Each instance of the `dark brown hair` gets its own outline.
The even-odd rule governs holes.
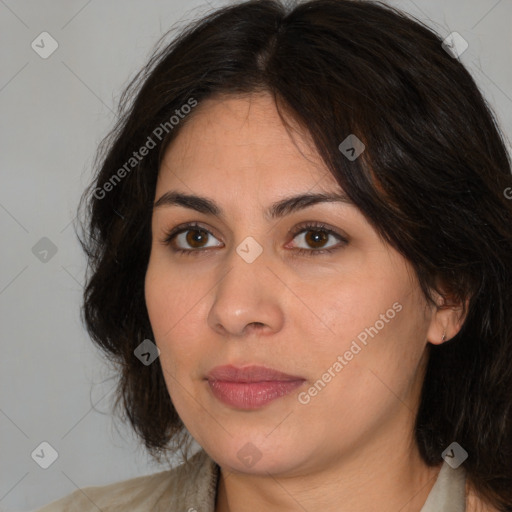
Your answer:
[[[144,299],[144,280],[151,248],[151,218],[158,170],[163,152],[194,111],[174,125],[170,120],[184,106],[220,94],[241,94],[263,91],[272,93],[283,120],[293,118],[308,130],[329,171],[383,239],[413,264],[426,299],[433,302],[431,293],[441,282],[447,291],[446,300],[462,304],[469,298],[466,320],[457,336],[440,345],[429,345],[430,354],[414,431],[421,455],[428,465],[440,464],[443,450],[455,440],[470,454],[464,464],[470,483],[481,497],[502,511],[512,510],[512,199],[511,163],[495,115],[461,62],[442,48],[442,38],[421,22],[379,1],[315,0],[290,6],[273,0],[254,0],[219,9],[186,27],[172,42],[159,49],[126,89],[120,102],[121,119],[101,145],[97,157],[97,175],[79,203],[88,202],[81,241],[89,262],[82,314],[87,331],[114,364],[120,377],[116,402],[152,456],[158,459],[184,441],[184,427],[170,400],[159,361],[145,367],[134,355],[134,349],[145,339],[154,339]],[[358,159],[350,160],[337,147],[350,134],[355,134],[367,147]],[[130,160],[150,139],[156,145],[143,157]]]

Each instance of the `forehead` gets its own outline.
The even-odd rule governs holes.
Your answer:
[[[240,96],[223,96],[207,99],[199,104],[181,128],[179,133],[166,150],[160,170],[159,181],[169,186],[182,180],[191,185],[213,186],[221,182],[224,186],[260,183],[273,188],[290,187],[295,183],[309,188],[321,180],[324,190],[340,189],[318,154],[308,133],[300,127],[294,119],[287,116],[288,131],[283,123],[272,96],[266,92]]]

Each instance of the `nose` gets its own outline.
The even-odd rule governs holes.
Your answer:
[[[226,259],[225,271],[217,283],[214,296],[214,301],[208,315],[208,324],[216,332],[224,336],[241,337],[254,333],[262,335],[266,335],[277,332],[281,329],[284,323],[284,318],[282,306],[286,289],[281,282],[269,268],[269,260],[264,252],[250,264],[246,261],[233,249],[231,254]]]

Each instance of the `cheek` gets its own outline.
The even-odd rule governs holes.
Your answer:
[[[193,305],[198,302],[196,284],[192,285],[190,279],[179,272],[175,272],[162,256],[151,256],[145,278],[145,297],[148,313],[155,336],[160,339],[183,327],[185,318],[193,313]]]
[[[389,273],[382,272],[348,277],[330,285],[323,294],[317,296],[316,307],[322,322],[318,322],[316,349],[319,364],[328,369],[339,355],[344,357],[353,369],[362,368],[366,371],[372,370],[390,381],[400,381],[400,375],[407,379],[414,370],[424,350],[428,321],[422,313],[425,304],[418,286],[410,282],[406,274],[399,274],[390,267]],[[314,304],[315,294],[310,294],[310,302]]]
[[[156,344],[160,351],[160,358],[162,367],[165,373],[180,377],[176,370],[176,361],[180,362],[178,371],[184,373],[193,365],[201,351],[198,341],[202,338],[198,334],[206,322],[205,302],[200,301],[207,291],[207,285],[203,291],[199,283],[191,283],[190,277],[181,273],[173,272],[167,264],[158,265],[156,261],[150,261],[145,280],[145,295],[146,305]],[[173,381],[166,376],[170,390],[174,388]]]
[[[393,307],[393,303],[400,302],[405,294],[400,283],[380,280],[378,275],[367,272],[366,276],[349,276],[330,284],[321,295],[311,293],[310,302],[316,305],[317,310],[322,321],[320,325],[327,339],[338,341],[340,348],[359,336],[363,343],[366,337],[371,338],[366,329],[370,329],[378,322],[379,332],[390,331],[394,322],[393,318],[400,315]],[[389,323],[382,323],[381,316],[383,315]]]

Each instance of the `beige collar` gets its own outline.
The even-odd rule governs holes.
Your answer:
[[[174,505],[183,506],[203,505],[197,509],[206,512],[214,512],[219,472],[219,466],[201,449],[188,462],[194,461],[190,468],[194,474],[190,474],[181,481],[190,488],[182,490],[181,497],[183,501]],[[430,492],[425,503],[420,512],[465,512],[466,508],[465,503],[466,472],[462,465],[455,469],[444,461],[435,483]]]
[[[465,504],[466,486],[466,472],[462,465],[454,469],[445,461],[442,466],[435,483],[429,494],[425,503],[420,512],[465,512],[466,508]]]

